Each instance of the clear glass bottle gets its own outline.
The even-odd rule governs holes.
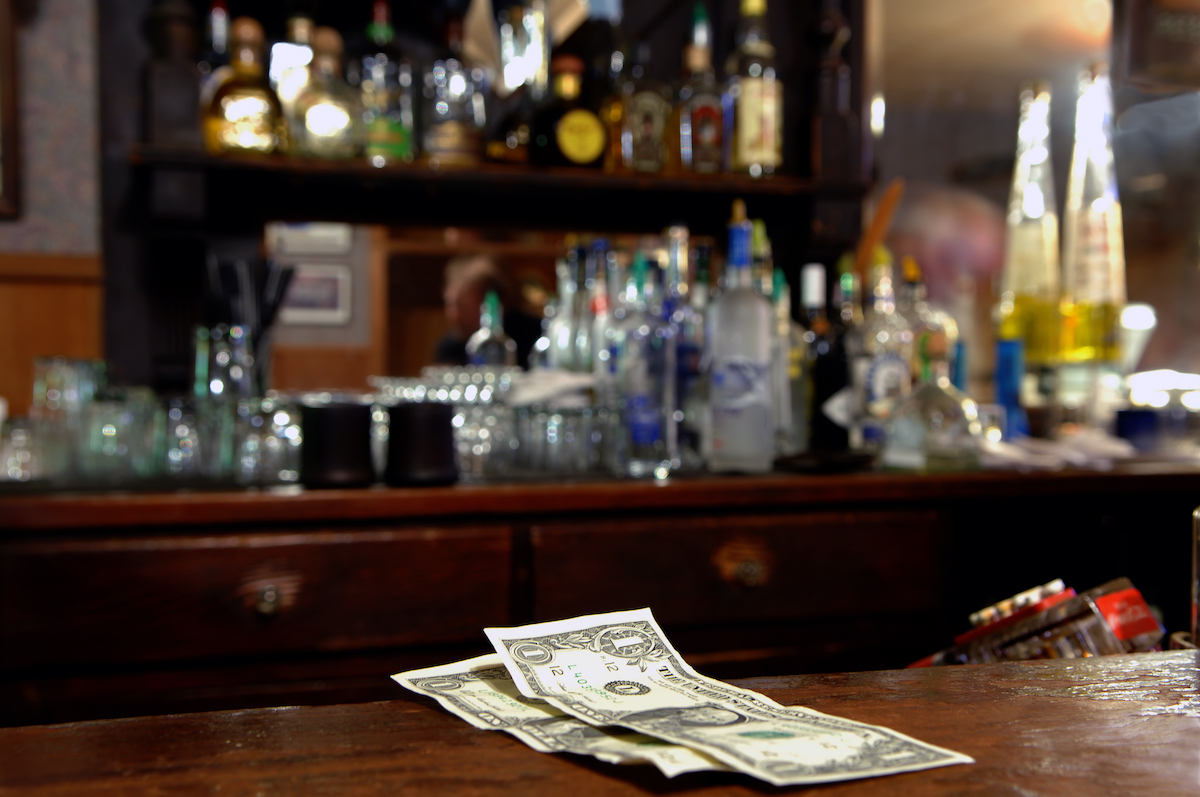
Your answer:
[[[557,291],[556,312],[547,327],[546,336],[548,344],[546,356],[547,366],[570,371],[575,369],[575,360],[574,331],[576,319],[575,309],[577,286],[577,271],[574,267],[578,262],[573,258],[563,257],[556,262]]]
[[[502,318],[502,308],[496,291],[488,291],[481,307],[480,328],[470,336],[465,346],[468,364],[475,366],[517,366],[517,347],[515,342],[504,333]]]
[[[805,398],[804,367],[807,345],[804,338],[804,329],[792,318],[790,287],[782,269],[775,268],[771,299],[774,310],[774,331],[772,343],[772,393],[775,412],[775,437],[776,453],[785,456],[797,454],[808,448],[807,426],[804,422],[803,402]]]
[[[881,246],[877,250],[872,268],[872,307],[865,315],[861,336],[863,350],[852,362],[852,378],[858,397],[858,434],[852,433],[851,446],[875,451],[883,441],[884,424],[898,405],[912,392],[912,333],[907,322],[896,312],[893,282],[893,261],[890,253]]]
[[[1022,91],[1017,153],[1008,207],[1006,249],[1001,298],[998,314],[998,340],[1019,340],[1023,342],[1025,364],[1030,368],[1055,365],[1058,361],[1060,340],[1060,284],[1058,226],[1050,149],[1050,93],[1048,84],[1039,83]]]
[[[297,98],[294,107],[295,129],[295,148],[299,154],[311,157],[334,159],[346,159],[354,157],[359,153],[362,141],[361,130],[362,112],[359,97],[342,78],[341,60],[343,49],[342,37],[333,28],[319,27],[313,33],[312,42],[314,57],[311,82]]]
[[[769,302],[751,286],[751,250],[752,225],[747,218],[744,201],[736,200],[730,225],[726,283],[711,312],[709,399],[712,417],[712,438],[708,466],[714,472],[768,472],[773,465],[774,445],[770,383],[772,313]]]
[[[765,222],[761,219],[754,219],[752,223],[752,283],[754,288],[765,296],[770,297],[774,287],[774,266],[772,245],[767,233]]]
[[[662,316],[673,325],[676,333],[676,394],[679,403],[673,418],[676,424],[680,467],[685,470],[700,470],[704,465],[703,440],[707,410],[706,387],[701,368],[705,342],[705,321],[703,303],[695,302],[690,277],[690,237],[688,227],[681,225],[674,225],[667,230],[668,255]]]
[[[311,38],[314,30],[314,23],[306,13],[296,13],[287,20],[287,41],[275,43],[271,48],[268,74],[271,86],[275,90],[289,124],[294,125],[295,101],[311,83],[313,54]]]
[[[273,153],[288,151],[287,128],[278,98],[268,84],[263,63],[264,34],[261,25],[253,19],[241,16],[231,25],[233,75],[216,90],[205,113],[204,134],[206,148],[210,153],[241,152]]]
[[[1063,299],[1063,358],[1065,362],[1117,364],[1120,359],[1120,314],[1125,302],[1125,271],[1122,217],[1111,143],[1112,95],[1106,67],[1100,63],[1081,76],[1076,118],[1075,142],[1064,212]]]
[[[957,323],[949,313],[929,304],[927,300],[927,290],[922,278],[922,272],[916,260],[910,256],[905,256],[901,263],[903,280],[897,293],[896,310],[909,325],[915,343],[927,332],[935,338],[933,344],[939,351],[943,351],[951,373],[954,372],[959,334]],[[912,373],[919,374],[922,366],[918,347],[914,345]]]
[[[722,168],[723,153],[722,144],[723,121],[720,89],[712,63],[712,30],[704,2],[696,2],[693,11],[693,29],[691,42],[685,46],[683,56],[684,78],[676,94],[675,105],[667,129],[667,172],[719,173]]]
[[[774,174],[782,165],[783,86],[775,70],[775,50],[767,34],[767,0],[742,0],[734,50],[727,63],[728,86],[723,102],[728,170],[757,177]]]
[[[626,306],[625,316],[617,327],[615,337],[615,384],[620,422],[619,452],[617,459],[623,474],[636,478],[666,478],[679,461],[676,439],[675,406],[676,341],[672,324],[662,320],[653,304],[653,288],[645,255],[639,251],[635,255],[631,270],[635,299]]]
[[[364,153],[368,161],[376,167],[412,162],[415,155],[415,116],[412,63],[400,53],[391,21],[390,3],[385,0],[375,0],[372,6],[372,20],[366,30],[366,47],[359,58],[350,59],[347,70],[347,79],[351,86],[358,89],[363,109]]]
[[[977,406],[974,401],[951,385],[949,377],[949,362],[935,334],[927,330],[921,333],[916,346],[922,369],[919,386],[892,414],[888,422],[886,439],[881,457],[884,467],[925,472],[963,471],[976,469],[979,463],[978,445],[982,435]]]

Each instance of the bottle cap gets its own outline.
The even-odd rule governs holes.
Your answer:
[[[788,288],[788,282],[782,268],[776,267],[773,271],[772,296],[777,299],[782,296],[783,291]]]
[[[264,34],[261,24],[253,18],[247,17],[239,17],[231,24],[231,38],[235,41],[244,43],[261,45],[264,41]]]
[[[825,305],[826,283],[826,272],[823,263],[807,263],[802,269],[801,275],[802,305],[807,309],[821,308]]]
[[[287,24],[288,38],[290,42],[297,44],[309,44],[311,39],[313,28],[313,20],[304,14],[296,14],[288,19]]]
[[[765,256],[771,251],[771,245],[767,233],[765,222],[761,219],[755,219],[752,223],[752,242],[753,250],[756,255]]]
[[[635,253],[631,266],[631,273],[638,295],[644,294],[648,269],[648,262],[644,253],[640,250]]]
[[[902,272],[905,282],[912,283],[919,283],[922,277],[922,273],[920,268],[915,259],[911,256],[906,255],[902,259]]]
[[[338,57],[342,55],[344,47],[342,37],[335,29],[322,25],[314,30],[311,43],[314,53],[319,53],[323,55]]]
[[[483,307],[483,312],[489,314],[494,321],[500,319],[501,307],[498,295],[495,290],[489,290],[485,296]]]
[[[747,211],[745,201],[739,198],[734,200],[732,206],[732,211],[731,224],[738,224],[747,221]]]

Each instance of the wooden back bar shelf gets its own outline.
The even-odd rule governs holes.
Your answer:
[[[389,697],[386,673],[487,652],[483,628],[649,605],[687,659],[716,677],[895,668],[948,645],[973,610],[1056,576],[1082,590],[1127,575],[1175,631],[1188,627],[1191,511],[1200,504],[1200,467],[1144,465],[1111,472],[985,473],[921,477],[886,474],[673,479],[665,483],[602,482],[459,485],[450,488],[0,496],[0,725],[253,706],[358,702]]]

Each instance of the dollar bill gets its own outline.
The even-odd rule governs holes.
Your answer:
[[[670,644],[647,608],[513,628],[485,629],[524,697],[542,700],[572,716],[599,726],[618,725],[705,753],[739,771],[776,785],[810,784],[869,777],[972,762],[970,757],[918,741],[886,728],[869,725],[802,708],[784,707],[765,696],[702,676],[688,666]]]
[[[701,753],[620,727],[596,727],[566,714],[543,701],[526,698],[520,694],[499,655],[491,654],[460,662],[396,674],[391,678],[412,691],[434,698],[443,708],[474,726],[486,730],[504,730],[539,752],[563,752],[592,756],[604,762],[618,764],[653,764],[669,778],[687,772],[713,770],[726,771],[728,767]]]

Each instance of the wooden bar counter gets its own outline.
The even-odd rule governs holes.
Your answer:
[[[1059,576],[1079,590],[1127,575],[1175,632],[1190,625],[1190,514],[1200,503],[1200,468],[1161,465],[1126,466],[1114,472],[1006,473],[912,476],[881,473],[673,479],[665,483],[600,482],[472,485],[435,489],[300,490],[0,496],[0,726],[289,704],[333,704],[380,700],[391,694],[378,675],[463,658],[488,650],[481,628],[648,606],[689,661],[717,677],[898,668],[949,644],[973,610]]]
[[[88,722],[0,730],[0,794],[83,795],[199,794],[314,795],[452,794],[613,796],[655,794],[739,795],[793,792],[816,795],[939,797],[943,795],[1022,795],[1029,797],[1162,795],[1172,797],[1200,794],[1200,676],[1196,653],[1179,651],[1092,659],[1027,662],[930,669],[756,678],[738,682],[786,705],[799,705],[890,728],[970,755],[977,763],[800,789],[778,789],[741,775],[698,773],[667,780],[651,767],[606,765],[574,756],[538,754],[504,733],[479,730],[395,686],[395,700],[354,705],[262,709]]]

